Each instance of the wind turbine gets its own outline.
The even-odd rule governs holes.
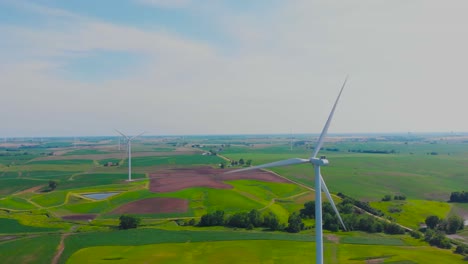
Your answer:
[[[131,141],[137,137],[138,137],[145,133],[146,132],[143,132],[136,136],[130,137],[126,135],[119,131],[120,130],[115,129],[116,131],[117,132],[123,136],[127,141],[128,157],[128,181],[132,181],[131,176]]]
[[[322,212],[322,203],[321,190],[324,191],[344,230],[346,230],[346,228],[339,213],[322,176],[320,170],[320,166],[327,166],[329,163],[325,157],[316,158],[316,157],[322,146],[326,135],[334,114],[337,105],[347,81],[347,77],[343,84],[327,120],[318,140],[311,157],[309,159],[295,158],[279,161],[238,170],[231,171],[225,173],[232,173],[251,170],[275,167],[299,164],[310,163],[314,166],[315,176],[315,216],[316,222],[315,226],[316,236],[316,264],[323,264],[323,235]]]

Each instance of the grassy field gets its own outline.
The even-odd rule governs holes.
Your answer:
[[[29,226],[24,225],[20,224],[17,220],[14,219],[0,218],[0,234],[7,234],[26,233],[47,232],[56,231],[60,229],[54,228],[48,228]]]
[[[168,243],[204,242],[209,241],[220,241],[241,240],[244,242],[247,240],[276,240],[299,241],[312,241],[313,237],[309,235],[265,232],[217,231],[205,232],[207,231],[172,231],[153,229],[136,229],[138,230],[115,231],[103,233],[101,232],[77,234],[69,237],[65,240],[65,249],[60,262],[63,263],[74,253],[81,249],[90,247],[101,246],[123,246]]]
[[[0,258],[3,263],[7,263],[42,264],[50,264],[54,255],[60,240],[60,235],[44,235],[36,237],[31,237],[23,238],[11,241],[4,242],[0,242]]]
[[[143,263],[149,260],[159,263],[287,263],[295,262],[308,263],[315,258],[314,242],[306,242],[271,240],[244,241],[199,242],[183,243],[167,243],[154,245],[132,246],[105,246],[85,248],[75,253],[67,263],[81,263],[89,261],[96,263],[107,263],[111,261],[115,263]],[[325,263],[367,263],[367,260],[372,259],[395,263],[404,263],[403,261],[411,261],[406,263],[464,263],[461,256],[455,255],[447,251],[438,250],[428,247],[423,247],[364,245],[340,244],[342,245],[326,244],[325,253]]]
[[[79,159],[71,159],[69,160],[37,160],[29,162],[27,163],[30,164],[40,164],[45,165],[43,164],[52,165],[79,165],[86,164],[90,165],[93,164],[93,160]]]
[[[444,202],[431,201],[423,200],[407,200],[405,201],[372,202],[370,203],[372,207],[379,209],[387,215],[392,217],[399,223],[410,228],[419,229],[419,223],[424,223],[427,216],[435,215],[442,219],[447,217],[451,209],[451,204]],[[396,210],[400,210],[402,211],[392,213],[391,209]]]
[[[19,197],[11,196],[1,199],[0,200],[0,208],[6,209],[19,210],[29,210],[36,209],[36,206],[35,206],[26,200]]]

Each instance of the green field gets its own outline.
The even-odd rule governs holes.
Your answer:
[[[86,262],[103,263],[110,261],[114,263],[143,263],[149,260],[159,263],[268,263],[288,263],[293,262],[308,263],[315,258],[314,242],[306,242],[271,240],[248,241],[227,241],[215,242],[167,243],[154,245],[132,246],[105,246],[85,248],[75,253],[67,263],[82,263]],[[435,250],[429,247],[390,246],[340,244],[342,245],[326,244],[325,252],[334,254],[326,254],[325,263],[365,263],[369,259],[381,259],[387,262],[398,263],[405,261],[412,261],[408,263],[464,263],[461,257],[445,251]]]
[[[422,200],[408,200],[406,201],[373,202],[370,203],[372,207],[376,208],[382,211],[387,215],[392,217],[399,223],[414,229],[418,229],[420,223],[424,223],[426,218],[431,215],[435,215],[442,219],[447,218],[448,215],[451,209],[451,205],[447,203],[443,202],[432,201]],[[389,210],[392,209],[397,209],[402,211],[391,213]]]
[[[186,155],[168,156],[166,157],[162,156],[144,157],[140,157],[132,158],[132,166],[137,167],[162,166],[160,165],[181,166],[186,166],[207,164],[216,165],[223,161],[222,159],[216,156],[204,156],[200,154],[195,155]],[[122,166],[128,166],[128,160],[126,160]]]
[[[30,164],[40,164],[45,165],[43,164],[52,165],[81,165],[83,164],[90,165],[94,162],[92,160],[80,159],[71,159],[69,160],[37,160],[29,162],[27,163]]]
[[[45,235],[47,236],[31,237],[23,238],[11,241],[0,243],[0,258],[2,261],[2,263],[22,263],[26,264],[29,263],[34,264],[38,263],[42,264],[50,264],[55,253],[60,240],[60,235]]]
[[[312,241],[314,237],[309,235],[276,233],[264,232],[251,232],[213,231],[209,232],[205,231],[172,231],[153,229],[138,229],[136,230],[117,231],[102,233],[96,233],[78,234],[68,237],[65,241],[65,250],[61,258],[61,262],[65,261],[74,253],[81,249],[90,247],[101,246],[143,245],[149,244],[170,243],[202,242],[209,241],[218,241],[241,240],[245,243],[245,240],[276,240],[299,241]]]
[[[0,218],[0,234],[7,234],[26,233],[47,232],[55,231],[59,230],[56,228],[44,228],[40,227],[28,226],[20,224],[17,220],[14,219]]]

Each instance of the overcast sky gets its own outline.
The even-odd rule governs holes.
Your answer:
[[[65,136],[114,135],[113,127],[132,134],[144,131],[151,135],[186,134],[315,133],[320,132],[346,75],[349,79],[330,129],[330,133],[379,132],[406,132],[467,131],[468,88],[466,84],[468,73],[468,1],[392,0],[305,1],[253,0],[220,1],[216,0],[86,0],[74,1],[52,0],[0,0],[0,79],[1,117],[0,136]]]

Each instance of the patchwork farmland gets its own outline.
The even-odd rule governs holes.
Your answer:
[[[226,137],[222,140],[210,137],[187,137],[185,142],[167,140],[156,143],[148,136],[134,142],[132,182],[128,181],[126,152],[116,147],[114,139],[93,140],[93,145],[76,147],[62,139],[53,139],[24,147],[24,141],[8,147],[0,145],[0,257],[10,262],[35,263],[82,263],[85,257],[90,261],[111,263],[136,262],[149,258],[159,263],[185,262],[190,263],[205,263],[215,259],[223,259],[227,262],[283,262],[294,260],[306,262],[314,258],[314,219],[302,218],[304,228],[297,233],[287,233],[290,216],[304,208],[304,204],[313,200],[314,190],[312,170],[307,165],[275,168],[270,171],[253,171],[230,174],[223,174],[230,170],[246,167],[248,162],[253,165],[294,157],[308,157],[311,151],[306,139],[297,141],[292,150],[287,138],[280,135],[250,138],[245,136]],[[455,215],[468,216],[466,204],[448,203],[450,193],[468,185],[467,169],[468,145],[461,139],[451,138],[432,145],[433,138],[425,138],[412,142],[402,139],[377,139],[370,144],[343,137],[333,137],[324,146],[323,152],[333,163],[322,170],[336,203],[341,203],[340,193],[364,202],[383,213],[380,218],[399,224],[417,232],[428,216],[435,215],[442,219]],[[426,263],[439,259],[449,260],[453,263],[464,263],[464,256],[452,253],[456,247],[468,241],[466,231],[460,230],[452,240],[452,249],[440,249],[425,242],[423,233],[419,239],[406,234],[391,235],[378,232],[356,231],[326,231],[325,258],[326,263]],[[274,214],[280,223],[276,231],[263,227],[238,228],[226,225],[202,226],[198,224],[203,217],[218,211],[223,212],[227,224],[233,216],[256,210],[263,217]],[[137,229],[119,230],[119,219],[124,214],[142,219]],[[381,201],[385,195],[391,195],[392,201]],[[394,200],[392,196],[404,196],[405,200]],[[240,249],[247,253],[240,256],[236,254]],[[363,151],[371,147],[374,153]],[[446,163],[454,166],[438,166]]]

